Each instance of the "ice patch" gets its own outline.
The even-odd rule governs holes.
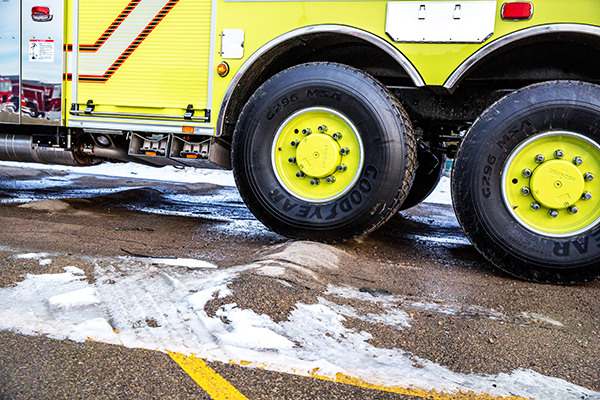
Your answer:
[[[470,316],[484,317],[493,320],[505,321],[509,319],[503,314],[495,310],[472,305],[466,306],[461,304],[444,301],[438,302],[431,302],[409,298],[395,297],[391,296],[375,297],[367,292],[361,292],[352,287],[342,286],[343,287],[329,285],[325,294],[328,294],[343,298],[375,302],[381,304],[388,309],[399,306],[407,307],[422,310],[436,312],[449,315]]]
[[[56,308],[70,308],[77,307],[88,306],[100,303],[100,301],[95,295],[95,290],[91,287],[81,289],[59,295],[52,296],[48,300],[50,306]]]
[[[218,334],[219,342],[223,345],[230,345],[237,346],[249,349],[291,349],[295,344],[281,335],[284,331],[281,326],[277,325],[267,315],[258,315],[250,310],[240,310],[235,303],[226,305],[217,311],[216,315],[224,318],[228,321],[226,333]]]
[[[562,323],[551,318],[537,313],[527,312],[522,312],[519,316],[527,320],[532,323],[544,323],[556,326],[565,326]]]
[[[82,269],[72,266],[67,266],[63,268],[66,272],[76,275],[85,275],[85,273]]]
[[[173,266],[177,266],[186,267],[191,269],[214,268],[218,268],[217,266],[211,263],[201,260],[185,258],[172,258],[150,257],[147,258],[143,257],[131,257],[131,259],[138,261],[149,263],[166,265]]]
[[[48,253],[25,253],[23,254],[16,254],[11,256],[11,258],[16,259],[42,259],[51,255]]]

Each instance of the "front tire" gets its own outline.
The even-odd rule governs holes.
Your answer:
[[[455,161],[452,176],[452,197],[458,219],[466,235],[478,250],[493,264],[510,273],[524,279],[542,283],[574,284],[597,279],[600,273],[600,160],[600,86],[579,82],[556,81],[533,85],[510,94],[488,108],[473,125],[463,140]]]
[[[361,71],[344,65],[329,63],[311,63],[290,68],[278,74],[263,84],[250,99],[242,111],[234,132],[232,162],[236,183],[242,197],[253,214],[270,229],[287,237],[328,242],[340,242],[360,236],[378,227],[396,212],[408,194],[416,168],[415,140],[406,113],[393,95],[381,84]]]

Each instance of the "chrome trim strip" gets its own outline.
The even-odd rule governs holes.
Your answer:
[[[302,35],[313,33],[338,33],[353,36],[362,39],[375,45],[386,52],[398,62],[406,71],[413,82],[418,87],[426,86],[420,74],[408,59],[395,47],[385,40],[373,34],[366,31],[346,26],[336,25],[319,25],[301,28],[288,32],[272,40],[264,45],[251,55],[244,63],[230,82],[223,98],[217,119],[216,130],[218,136],[220,136],[223,130],[225,113],[234,90],[239,83],[243,75],[247,72],[257,59],[267,52],[283,42]]]
[[[89,120],[85,120],[74,117],[69,120],[69,127],[76,128],[111,129],[109,130],[126,131],[151,132],[160,133],[182,133],[183,124],[156,124],[157,121],[149,120],[140,120],[134,121],[122,119],[113,119],[109,121]],[[194,126],[194,134],[214,136],[214,128],[208,125],[201,126],[197,124],[190,125],[185,126]]]
[[[209,117],[191,117],[191,119],[186,119],[182,116],[175,116],[155,114],[146,114],[126,113],[104,112],[99,112],[93,111],[86,113],[85,111],[75,110],[71,110],[68,112],[72,115],[78,115],[80,116],[85,115],[95,117],[103,116],[118,117],[126,117],[149,118],[165,120],[169,120],[196,121],[206,122],[209,121]]]
[[[213,98],[214,83],[215,57],[215,50],[217,34],[216,32],[217,10],[217,0],[212,0],[211,5],[211,10],[210,45],[210,49],[208,71],[208,82],[206,104],[206,109],[211,111],[213,104],[212,105]]]
[[[71,98],[69,104],[77,104],[78,96],[78,66],[79,44],[79,0],[73,0],[72,21],[72,48],[71,57],[73,57],[72,72],[72,79],[71,83],[72,89],[72,93]],[[66,40],[65,43],[69,43]]]
[[[536,26],[517,31],[499,38],[481,48],[474,53],[460,65],[456,69],[446,80],[443,87],[449,90],[453,90],[464,74],[478,62],[494,51],[504,46],[517,41],[523,39],[533,36],[550,33],[581,33],[588,34],[600,37],[600,27],[578,24],[550,24],[544,25]]]

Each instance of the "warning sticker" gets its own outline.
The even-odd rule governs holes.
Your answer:
[[[47,40],[29,39],[29,61],[36,62],[54,62],[54,40]]]

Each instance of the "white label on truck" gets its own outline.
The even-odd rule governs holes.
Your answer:
[[[29,39],[29,62],[54,62],[54,40],[49,40]]]

